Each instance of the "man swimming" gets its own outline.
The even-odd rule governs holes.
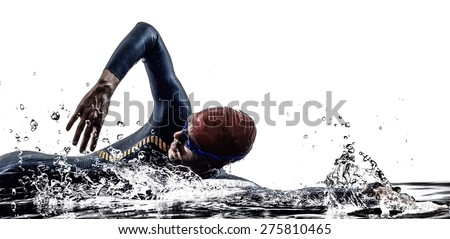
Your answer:
[[[68,157],[64,160],[74,167],[83,170],[91,168],[93,164],[128,160],[137,158],[138,154],[143,155],[145,159],[167,157],[172,164],[180,164],[186,166],[203,178],[215,177],[211,171],[244,158],[251,150],[256,134],[256,128],[253,120],[244,112],[225,107],[206,109],[191,115],[191,106],[186,93],[175,74],[169,54],[160,35],[154,27],[146,23],[139,22],[121,42],[111,57],[99,80],[83,98],[68,123],[66,129],[70,130],[76,121],[79,120],[72,143],[76,145],[80,142],[80,152],[85,152],[90,140],[89,150],[94,152],[102,126],[108,111],[110,99],[118,85],[135,63],[142,59],[146,69],[150,84],[154,105],[154,109],[148,122],[140,129],[131,135],[105,148],[91,154],[79,157]],[[18,185],[17,180],[30,170],[38,167],[50,169],[54,167],[54,155],[28,151],[22,152],[13,152],[0,157],[0,185]]]

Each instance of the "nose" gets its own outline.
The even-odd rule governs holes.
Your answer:
[[[174,133],[173,137],[181,143],[184,143],[186,140],[186,138],[182,131],[178,131]]]

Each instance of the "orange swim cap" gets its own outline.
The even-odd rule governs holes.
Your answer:
[[[243,112],[227,107],[216,107],[202,110],[194,115],[191,123],[193,127],[192,135],[201,150],[211,153],[224,156],[245,156],[252,148],[256,135],[256,127],[253,119]]]

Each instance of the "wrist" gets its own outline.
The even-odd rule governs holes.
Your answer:
[[[104,69],[102,73],[100,78],[97,83],[98,86],[104,88],[108,89],[113,93],[117,87],[119,85],[120,81],[112,72],[107,69]]]

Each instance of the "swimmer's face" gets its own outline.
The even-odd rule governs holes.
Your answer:
[[[208,167],[206,164],[205,166],[203,160],[188,148],[186,143],[187,139],[186,135],[181,131],[176,131],[173,136],[175,140],[172,142],[168,151],[168,155],[169,159],[172,163],[179,164],[190,167],[194,171],[200,170],[201,168]],[[190,140],[196,140],[192,137],[193,133],[192,120],[193,117],[188,117],[188,127],[187,132],[189,136]]]
[[[173,162],[173,163],[177,163],[185,165],[192,161],[196,160],[196,155],[187,147],[186,142],[186,136],[181,132],[183,131],[178,131],[174,133],[174,141],[172,142],[168,151],[169,160]]]

